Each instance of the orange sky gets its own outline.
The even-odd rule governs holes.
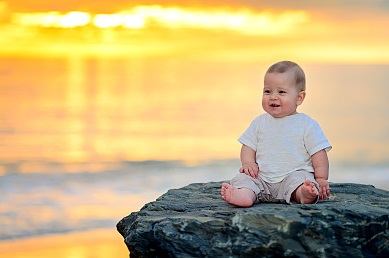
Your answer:
[[[308,1],[243,1],[180,1],[178,5],[165,4],[169,1],[143,1],[142,5],[158,5],[169,19],[169,8],[177,8],[183,17],[194,16],[198,21],[197,25],[188,25],[186,21],[174,20],[172,25],[167,23],[162,16],[154,18],[153,23],[147,23],[140,29],[127,29],[118,33],[108,29],[87,28],[51,30],[34,27],[23,27],[15,17],[15,13],[29,13],[59,11],[62,15],[72,11],[80,11],[91,14],[91,24],[96,15],[117,13],[122,11],[135,12],[136,2],[120,0],[105,2],[69,0],[57,2],[45,0],[26,1],[19,0],[0,1],[3,24],[0,54],[6,55],[66,55],[70,52],[88,55],[122,56],[127,55],[184,55],[205,56],[209,58],[239,60],[261,59],[267,62],[280,59],[292,59],[304,62],[389,63],[389,34],[386,29],[389,25],[389,5],[381,1],[327,1],[323,3]],[[235,27],[224,24],[237,18],[247,19],[245,23]],[[222,24],[218,25],[216,20],[208,20],[209,27],[204,27],[204,20],[219,15]],[[12,26],[3,22],[10,22]]]

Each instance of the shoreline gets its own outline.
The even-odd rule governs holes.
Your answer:
[[[129,252],[124,244],[123,237],[114,229],[107,229],[95,229],[86,231],[65,233],[63,234],[52,234],[20,239],[15,239],[0,241],[0,251],[2,256],[9,258],[17,258],[28,257],[32,258],[45,257],[53,257],[53,253],[58,258],[65,258],[72,257],[83,258],[92,257],[96,258],[115,257],[129,257]]]

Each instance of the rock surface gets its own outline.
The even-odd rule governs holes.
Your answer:
[[[139,257],[346,257],[389,257],[389,192],[366,185],[352,184],[330,184],[333,198],[313,205],[257,204],[249,208],[239,208],[225,202],[220,195],[221,182],[191,184],[180,189],[172,189],[153,202],[146,204],[139,212],[135,212],[124,218],[117,225],[117,229],[124,238],[132,258]]]

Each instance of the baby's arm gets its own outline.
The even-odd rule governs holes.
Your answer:
[[[312,160],[312,164],[314,169],[314,173],[315,179],[318,183],[320,187],[320,191],[319,195],[320,199],[327,199],[327,198],[330,194],[330,190],[328,182],[329,168],[329,163],[327,155],[327,152],[323,149],[316,153],[311,156]]]
[[[242,166],[239,171],[248,175],[254,178],[258,178],[258,173],[259,169],[257,164],[256,161],[256,153],[254,150],[247,146],[243,144],[241,151],[241,156],[240,154]]]

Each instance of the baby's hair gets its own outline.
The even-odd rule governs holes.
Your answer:
[[[301,67],[297,64],[291,61],[280,61],[270,66],[266,73],[282,73],[290,71],[294,72],[295,78],[295,83],[297,88],[301,91],[305,91],[306,89],[306,83],[305,74]]]

